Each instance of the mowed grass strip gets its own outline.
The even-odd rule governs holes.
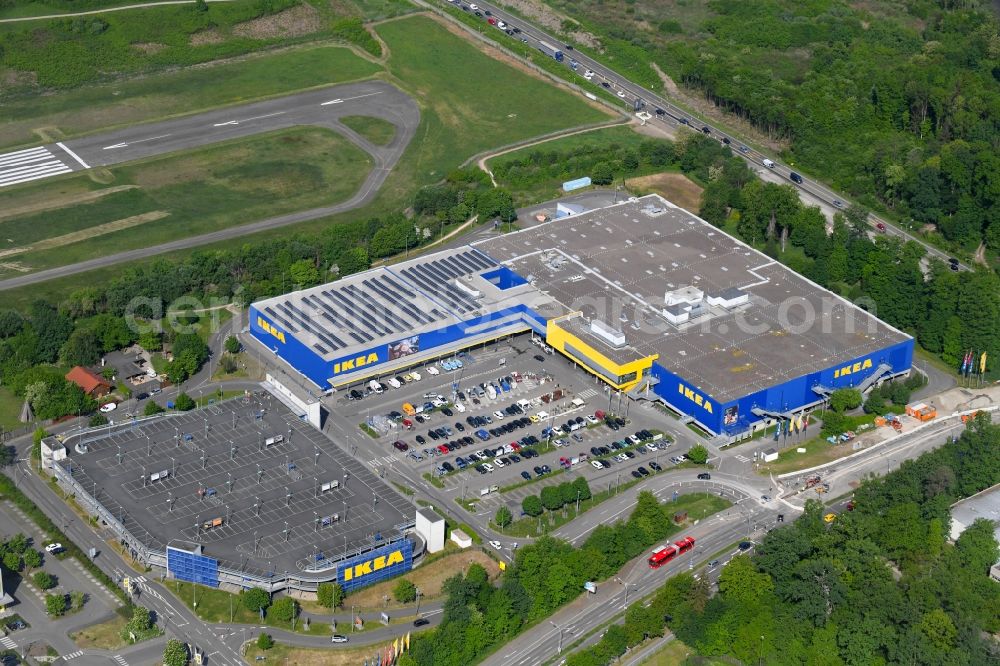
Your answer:
[[[37,143],[36,128],[54,128],[64,137],[90,133],[107,128],[150,121],[170,116],[193,113],[221,106],[243,103],[257,99],[291,93],[299,90],[368,78],[381,71],[381,67],[358,56],[345,47],[308,47],[218,64],[109,84],[87,86],[60,93],[11,100],[0,105],[0,148]]]
[[[375,29],[389,48],[388,70],[422,107],[422,122],[414,141],[397,170],[400,176],[387,183],[386,196],[400,198],[417,186],[438,180],[471,156],[486,150],[567,128],[607,120],[610,115],[587,104],[584,99],[503,61],[490,57],[464,38],[452,33],[436,21],[425,16],[414,16],[381,24]]]
[[[0,426],[9,430],[24,426],[18,419],[23,402],[23,400],[19,398],[12,392],[8,389],[4,387],[0,387]]]
[[[44,242],[47,238],[60,237],[90,229],[108,232],[53,249],[19,253],[16,259],[31,271],[243,224],[279,214],[332,204],[347,198],[357,190],[372,166],[371,158],[340,135],[322,128],[294,128],[112,168],[113,185],[132,184],[138,188],[120,191],[92,203],[56,209],[0,222],[0,251]],[[107,224],[159,210],[168,214],[130,229],[114,231]],[[0,206],[17,204],[19,191],[13,190],[0,195]],[[26,198],[36,197],[34,189],[47,187],[42,184],[24,189]],[[10,269],[0,272],[0,276],[14,274]]]
[[[395,135],[396,130],[394,124],[382,119],[369,116],[353,115],[339,118],[340,122],[375,145],[382,146],[389,144]]]

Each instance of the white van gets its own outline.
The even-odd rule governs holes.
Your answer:
[[[401,386],[400,382],[393,377],[387,380],[387,382],[392,388],[397,389],[401,387]]]
[[[460,413],[465,413],[466,409],[465,405],[461,402],[455,402],[453,406],[456,411]]]
[[[770,169],[774,169],[775,167],[775,163],[771,160],[766,158],[762,160],[762,164],[766,167]]]
[[[381,384],[375,380],[371,380],[368,386],[371,391],[376,394],[382,394],[383,390]]]

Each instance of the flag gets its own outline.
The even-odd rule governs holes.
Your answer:
[[[960,374],[964,375],[965,374],[970,361],[971,355],[971,351],[968,351],[963,358],[962,363],[960,370]]]
[[[781,425],[780,420],[776,425],[776,427],[774,435],[774,440],[777,441],[779,440],[781,429]]]
[[[980,358],[980,371],[979,369],[980,374],[985,374],[986,368],[986,364],[987,354],[984,350]]]
[[[396,655],[400,652],[400,642],[398,636],[393,642],[393,650]]]
[[[805,417],[803,424],[803,431],[805,432],[807,429],[809,422],[810,416],[807,414]]]
[[[382,661],[381,658],[381,653],[377,652],[375,656],[375,666],[381,666]]]
[[[410,649],[410,632],[408,631],[405,637],[405,647],[407,651]]]

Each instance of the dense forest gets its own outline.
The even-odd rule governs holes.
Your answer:
[[[852,2],[841,0],[664,0],[546,0],[570,18],[561,27],[584,48],[596,36],[597,47],[613,65],[645,85],[662,90],[664,85],[650,66],[653,62],[680,84],[703,95],[719,107],[748,120],[775,139],[788,140],[786,159],[807,172],[851,193],[867,206],[889,210],[914,228],[932,224],[951,243],[971,251],[984,241],[994,254],[1000,250],[1000,29],[986,0],[924,0]]]

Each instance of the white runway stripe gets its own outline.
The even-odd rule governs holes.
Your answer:
[[[0,187],[10,186],[39,179],[71,172],[74,170],[45,147],[37,147],[8,153],[0,154]],[[68,149],[66,153],[75,157]]]
[[[18,184],[65,173],[69,173],[73,170],[64,165],[60,165],[43,171],[38,171],[23,175],[15,179],[6,179],[0,178],[0,187],[4,187]]]
[[[13,156],[6,156],[0,157],[0,169],[9,165],[21,164],[28,163],[45,159],[53,159],[52,155],[48,150],[40,149],[39,151],[28,154]]]

